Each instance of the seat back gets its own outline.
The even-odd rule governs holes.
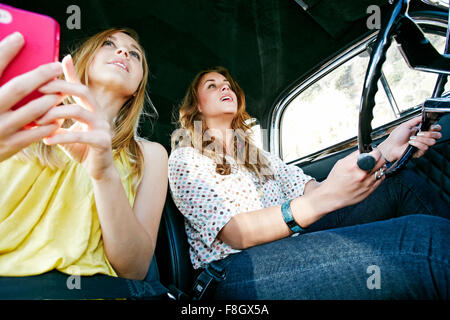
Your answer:
[[[169,191],[168,191],[160,225],[155,253],[158,263],[161,281],[165,286],[174,285],[179,289],[186,293],[190,291],[194,280],[194,271],[189,256],[189,246],[184,227],[184,218],[182,214],[175,205]]]

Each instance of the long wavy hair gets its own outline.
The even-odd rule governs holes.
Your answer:
[[[145,113],[148,118],[156,119],[158,115],[156,110],[146,90],[149,72],[148,65],[144,49],[140,46],[142,53],[143,78],[138,88],[135,93],[122,107],[113,122],[112,129],[113,133],[112,140],[113,157],[117,157],[123,149],[131,165],[131,171],[129,174],[133,175],[133,186],[136,187],[142,178],[144,159],[142,152],[137,142],[138,138],[138,133],[137,131],[141,117],[144,115],[144,106],[147,105],[151,112]],[[80,46],[72,51],[73,62],[78,76],[82,84],[89,86],[88,70],[98,50],[108,38],[115,33],[121,32],[127,34],[139,44],[139,38],[137,34],[134,30],[127,28],[110,28],[94,35],[89,38]],[[53,146],[47,146],[42,141],[23,150],[22,153],[28,159],[36,157],[42,165],[59,168],[64,165],[57,156]],[[68,127],[72,124],[72,120],[66,120],[62,127]],[[75,102],[72,97],[68,97],[64,102],[66,104]]]
[[[198,109],[199,100],[198,95],[198,89],[203,76],[209,73],[215,72],[224,76],[229,82],[231,90],[236,94],[238,106],[237,111],[232,121],[231,126],[233,137],[233,156],[237,163],[256,175],[260,180],[264,181],[274,178],[273,173],[267,158],[254,142],[251,128],[247,121],[252,118],[246,111],[246,105],[244,92],[225,67],[217,66],[199,72],[191,83],[179,108],[177,124],[178,130],[176,130],[172,136],[172,149],[189,146],[197,149],[200,153],[209,157],[215,161],[216,165],[216,172],[222,175],[229,175],[231,172],[231,166],[225,157],[226,153],[225,147],[223,140],[217,140],[207,127],[202,115]],[[198,128],[201,123],[201,130]]]

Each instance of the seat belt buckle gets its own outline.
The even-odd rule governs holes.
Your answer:
[[[213,277],[204,270],[197,278],[194,283],[192,290],[192,299],[195,300],[201,300],[206,298],[215,286],[214,281],[215,283],[215,281],[214,277]]]
[[[206,267],[199,275],[195,281],[192,290],[192,296],[193,300],[209,299],[214,293],[216,287],[218,283],[224,280],[226,276],[225,268],[213,261],[209,264]]]

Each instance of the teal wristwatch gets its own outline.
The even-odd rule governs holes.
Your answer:
[[[296,223],[293,217],[290,207],[290,202],[292,201],[287,201],[282,204],[281,209],[283,217],[285,222],[293,233],[298,233],[306,231]]]

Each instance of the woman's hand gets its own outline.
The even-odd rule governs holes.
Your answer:
[[[36,122],[40,125],[51,123],[57,120],[60,124],[64,119],[72,119],[76,122],[69,128],[60,128],[51,136],[45,139],[44,142],[49,145],[59,145],[66,153],[70,157],[84,166],[93,179],[98,180],[106,177],[113,170],[112,143],[112,135],[110,125],[105,114],[96,101],[87,86],[83,85],[78,78],[70,56],[66,56],[62,62],[65,77],[67,81],[62,80],[54,81],[40,88],[40,92],[47,94],[56,94],[60,93],[74,97],[76,104],[64,105],[52,109],[43,117]]]
[[[41,66],[29,72],[16,77],[11,80],[0,88],[0,161],[7,159],[32,143],[37,142],[50,135],[60,127],[56,123],[49,122],[44,125],[35,127],[31,129],[23,129],[26,125],[44,115],[48,110],[62,101],[63,97],[58,94],[47,94],[30,102],[23,106],[15,110],[10,109],[29,94],[44,84],[59,76],[63,72],[60,63],[52,63]],[[19,33],[15,33],[3,39],[0,43],[0,77],[8,65],[14,58],[24,45],[24,39]]]
[[[376,180],[375,172],[383,166],[385,162],[379,150],[375,149],[370,153],[375,159],[376,163],[372,171],[368,172],[361,170],[357,165],[357,159],[360,151],[355,151],[346,157],[336,162],[325,181],[320,184],[317,188],[319,190],[321,201],[326,208],[322,208],[328,212],[333,211],[359,202],[363,200],[377,188],[385,178],[385,175]]]
[[[440,125],[435,125],[431,127],[429,131],[425,131],[419,132],[416,137],[415,134],[418,130],[417,126],[421,123],[421,117],[419,116],[403,123],[393,130],[387,139],[381,143],[378,147],[387,161],[392,162],[396,161],[402,156],[408,145],[412,145],[418,149],[414,154],[413,157],[417,158],[423,156],[430,146],[434,145],[438,139],[442,137],[441,133],[439,132],[441,129]]]

